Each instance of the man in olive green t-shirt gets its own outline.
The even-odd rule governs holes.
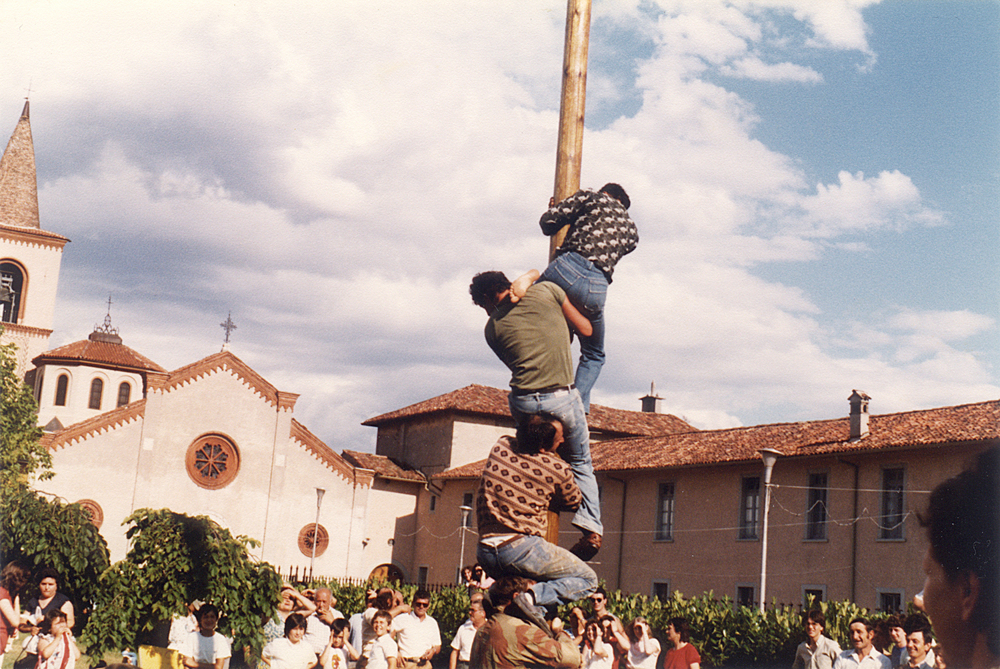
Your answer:
[[[570,344],[570,326],[586,337],[591,330],[590,322],[568,301],[562,288],[550,282],[538,282],[531,286],[518,302],[510,301],[510,282],[502,272],[484,272],[474,276],[470,289],[473,301],[490,315],[484,333],[489,346],[511,371],[509,402],[512,415],[519,425],[527,415],[545,412],[556,416],[566,428],[565,443],[560,453],[570,466],[583,496],[583,501],[572,522],[584,533],[583,538],[570,550],[584,561],[592,559],[599,549],[603,532],[597,483],[594,475],[589,445],[589,431],[581,397],[573,384],[574,374]]]

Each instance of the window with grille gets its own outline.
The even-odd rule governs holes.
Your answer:
[[[905,471],[903,467],[896,467],[882,469],[882,483],[880,525],[880,539],[895,540],[900,540],[904,538],[904,479]]]
[[[741,510],[739,526],[739,539],[758,539],[758,525],[760,517],[760,508],[761,504],[760,497],[761,480],[759,476],[743,477],[741,495]]]
[[[809,473],[808,480],[806,522],[806,540],[827,540],[827,531],[828,509],[827,505],[828,489],[828,473]]]
[[[673,482],[659,484],[659,489],[658,504],[655,535],[655,539],[660,541],[671,540],[673,539],[675,493],[675,486]]]

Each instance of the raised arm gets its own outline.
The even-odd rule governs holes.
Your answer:
[[[562,304],[562,311],[569,325],[581,335],[587,337],[591,336],[594,331],[590,322],[571,302],[567,297]]]
[[[520,276],[512,282],[510,290],[510,301],[514,303],[518,302],[526,293],[528,288],[541,276],[537,270],[533,269]]]

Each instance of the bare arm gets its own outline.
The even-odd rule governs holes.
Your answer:
[[[2,615],[7,624],[17,627],[20,626],[21,620],[17,599],[13,602],[7,599],[0,600],[0,615]]]
[[[66,613],[67,619],[67,625],[70,630],[72,630],[75,624],[74,608],[72,602],[66,601],[59,609],[65,613]]]
[[[297,610],[304,612],[308,615],[316,610],[316,606],[314,603],[293,587],[288,587],[281,590],[288,590],[291,595],[297,602]]]
[[[450,655],[449,664],[449,669],[457,669],[457,663],[459,652],[458,654],[458,649],[453,649]]]
[[[527,289],[540,278],[540,274],[537,270],[533,269],[520,276],[512,282],[510,292],[510,301],[514,303],[518,302],[526,293]]]
[[[592,335],[593,329],[590,322],[571,302],[567,297],[562,304],[562,310],[569,325],[581,335],[588,337]]]

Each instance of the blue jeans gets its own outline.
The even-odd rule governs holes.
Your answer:
[[[477,549],[477,560],[491,577],[498,578],[506,573],[530,578],[538,581],[532,588],[536,605],[549,606],[571,602],[586,597],[596,589],[598,582],[595,572],[584,562],[567,550],[553,544],[538,536],[522,535],[499,548],[480,543]]]
[[[518,425],[529,415],[545,412],[552,414],[564,424],[564,442],[558,452],[570,467],[583,498],[582,502],[573,519],[573,525],[580,529],[603,535],[599,494],[589,446],[589,430],[579,392],[575,389],[543,393],[517,394],[510,392],[508,399],[511,413]]]
[[[585,412],[590,413],[590,392],[597,380],[605,360],[604,342],[605,336],[604,311],[608,282],[604,273],[591,262],[574,252],[568,252],[559,256],[548,265],[538,281],[551,281],[563,288],[572,303],[590,320],[593,330],[590,337],[580,337],[580,357],[575,377],[575,384],[581,395]]]

